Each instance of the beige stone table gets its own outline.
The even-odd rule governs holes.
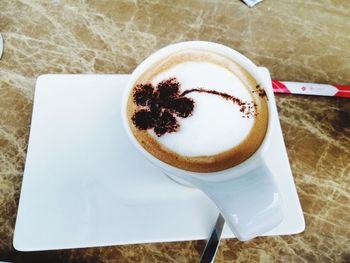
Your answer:
[[[42,73],[129,73],[149,54],[165,45],[185,40],[208,40],[225,44],[238,50],[253,60],[256,64],[268,67],[274,79],[346,84],[350,84],[350,0],[265,0],[257,6],[250,9],[237,0],[202,0],[164,1],[160,0],[70,1],[56,0],[46,1],[21,0],[17,1],[0,0],[0,30],[4,39],[4,53],[0,63],[0,260],[24,262],[197,262],[206,242],[202,241],[134,245],[29,253],[16,252],[11,246],[28,140],[35,82],[36,78]],[[217,262],[350,262],[350,99],[288,95],[277,95],[277,102],[284,135],[297,189],[306,218],[306,229],[304,233],[293,236],[259,238],[243,243],[231,238],[222,242],[217,257]]]

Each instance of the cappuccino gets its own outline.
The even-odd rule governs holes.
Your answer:
[[[156,62],[143,72],[133,85],[128,98],[127,107],[128,123],[134,136],[144,149],[160,160],[173,166],[190,171],[199,172],[213,172],[223,170],[239,164],[254,154],[263,141],[268,127],[268,108],[267,97],[263,87],[242,67],[229,57],[204,49],[185,49],[169,55]]]

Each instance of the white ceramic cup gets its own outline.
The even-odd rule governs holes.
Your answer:
[[[134,136],[129,126],[127,116],[127,100],[135,82],[140,76],[144,72],[155,62],[173,53],[189,48],[210,50],[231,58],[243,67],[266,89],[267,97],[272,99],[273,93],[271,86],[264,78],[256,65],[247,58],[238,52],[230,48],[220,44],[202,41],[190,41],[175,44],[165,47],[156,52],[143,61],[133,72],[124,93],[122,101],[122,119],[125,130],[131,141],[138,151],[154,164],[177,181],[188,183],[204,192],[216,205],[224,217],[228,225],[234,234],[238,239],[243,241],[251,239],[264,233],[272,229],[282,221],[283,215],[281,204],[281,197],[271,173],[265,163],[264,158],[271,140],[271,129],[273,121],[278,117],[273,110],[272,104],[274,100],[269,99],[269,120],[267,132],[264,140],[257,151],[248,159],[238,165],[228,169],[217,172],[203,173],[192,172],[175,167],[159,160],[144,149],[138,142]]]

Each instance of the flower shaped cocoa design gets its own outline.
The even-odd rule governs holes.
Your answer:
[[[138,129],[143,130],[153,129],[158,138],[166,133],[176,132],[179,129],[180,125],[178,121],[178,117],[182,118],[186,118],[193,114],[192,113],[194,108],[194,101],[190,98],[184,96],[193,92],[206,93],[219,96],[226,100],[230,101],[234,104],[238,106],[243,118],[255,117],[257,114],[257,106],[253,101],[249,102],[245,102],[231,95],[213,90],[208,90],[201,88],[193,88],[180,93],[180,84],[175,77],[161,82],[155,87],[150,83],[137,85],[133,95],[134,103],[140,108],[135,113],[132,118],[133,123]]]
[[[162,136],[163,134],[177,131],[180,126],[176,117],[186,118],[191,115],[194,108],[194,102],[192,99],[185,97],[180,93],[179,88],[180,84],[174,77],[161,82],[155,88],[150,84],[140,84],[135,87],[135,91],[133,95],[134,102],[141,108],[133,115],[132,120],[136,127],[142,130],[153,129],[157,136]]]

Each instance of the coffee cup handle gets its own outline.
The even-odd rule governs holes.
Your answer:
[[[224,217],[228,225],[234,234],[239,240],[244,241],[248,240],[265,233],[281,223],[283,216],[281,201],[281,196],[275,182],[269,169],[264,162],[260,166],[249,172],[227,181],[211,182],[200,180],[195,180],[190,182],[202,190],[217,206]]]

